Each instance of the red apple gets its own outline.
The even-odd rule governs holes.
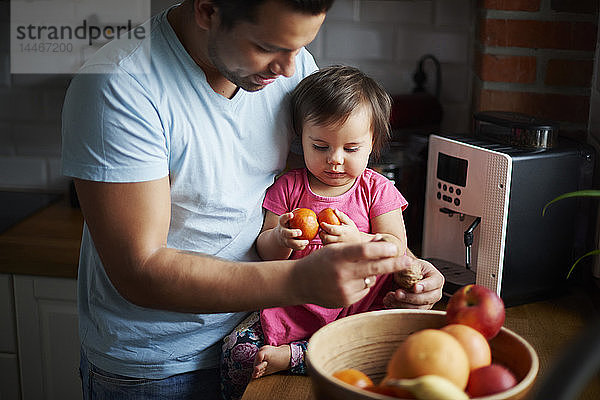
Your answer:
[[[503,301],[495,292],[481,285],[466,285],[454,293],[450,299],[446,308],[447,321],[449,325],[455,323],[467,325],[479,331],[488,340],[496,336],[503,324],[505,319],[505,310]]]
[[[517,381],[513,373],[503,366],[499,364],[492,363],[491,365],[475,369],[470,374],[466,390],[467,394],[471,397],[480,397],[490,395],[508,390],[517,384]]]

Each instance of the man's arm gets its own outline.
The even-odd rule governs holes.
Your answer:
[[[170,218],[170,204],[169,181],[166,177],[158,180],[136,183],[102,183],[76,179],[75,183],[83,214],[107,274],[112,283],[122,296],[131,302],[140,306],[186,312],[208,312],[249,310],[261,305],[295,301],[294,292],[282,290],[288,286],[290,268],[278,268],[274,265],[263,265],[259,269],[255,263],[235,263],[216,258],[166,247]],[[248,288],[264,288],[260,301],[249,294],[245,296]]]
[[[170,202],[169,181],[166,177],[158,180],[135,183],[103,183],[76,179],[75,183],[83,214],[109,279],[123,297],[138,306],[184,312],[224,312],[253,310],[265,307],[310,303],[331,307],[348,305],[360,300],[368,291],[363,284],[365,277],[402,269],[394,256],[397,247],[389,243],[329,246],[301,260],[239,263],[201,254],[182,251],[166,247],[170,218]]]

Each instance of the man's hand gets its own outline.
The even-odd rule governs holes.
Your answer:
[[[354,244],[334,243],[324,247],[297,261],[290,277],[294,280],[290,284],[296,285],[300,296],[298,303],[312,303],[327,307],[333,307],[348,306],[358,301],[368,293],[370,287],[375,281],[376,276],[401,270],[404,266],[402,259],[396,256],[398,250],[395,244],[383,241]]]
[[[424,278],[415,284],[410,290],[398,289],[396,291],[387,293],[383,300],[384,304],[387,308],[402,308],[425,309],[431,309],[435,303],[441,299],[442,295],[442,289],[444,282],[444,277],[432,264],[424,260],[405,256],[397,257],[405,269],[412,263],[419,263]]]

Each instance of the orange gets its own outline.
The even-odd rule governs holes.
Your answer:
[[[443,327],[441,330],[450,334],[461,343],[468,357],[471,371],[478,368],[492,364],[491,363],[491,350],[488,342],[484,336],[478,331],[466,325],[460,324],[451,324]]]
[[[354,386],[361,388],[365,388],[373,385],[372,381],[367,375],[360,371],[352,368],[340,370],[333,374],[334,377]]]
[[[451,381],[463,391],[467,384],[470,370],[469,361],[466,353],[461,344],[451,335],[438,329],[424,329],[409,335],[398,347],[388,363],[386,379],[391,378],[397,379],[412,378],[431,374],[443,377]]]
[[[341,223],[339,219],[332,208],[326,208],[319,212],[317,216],[319,224],[323,222],[333,225],[340,225]]]
[[[292,211],[293,213],[293,218],[287,222],[290,228],[302,230],[302,235],[295,239],[306,240],[312,240],[316,235],[319,229],[319,225],[316,213],[312,210],[307,208],[299,208]]]

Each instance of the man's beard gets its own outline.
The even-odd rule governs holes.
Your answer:
[[[232,83],[246,91],[251,92],[259,91],[265,87],[265,85],[260,85],[251,81],[249,77],[243,77],[228,69],[222,61],[218,54],[216,42],[217,41],[208,39],[208,56],[210,61],[219,72],[223,76]]]

